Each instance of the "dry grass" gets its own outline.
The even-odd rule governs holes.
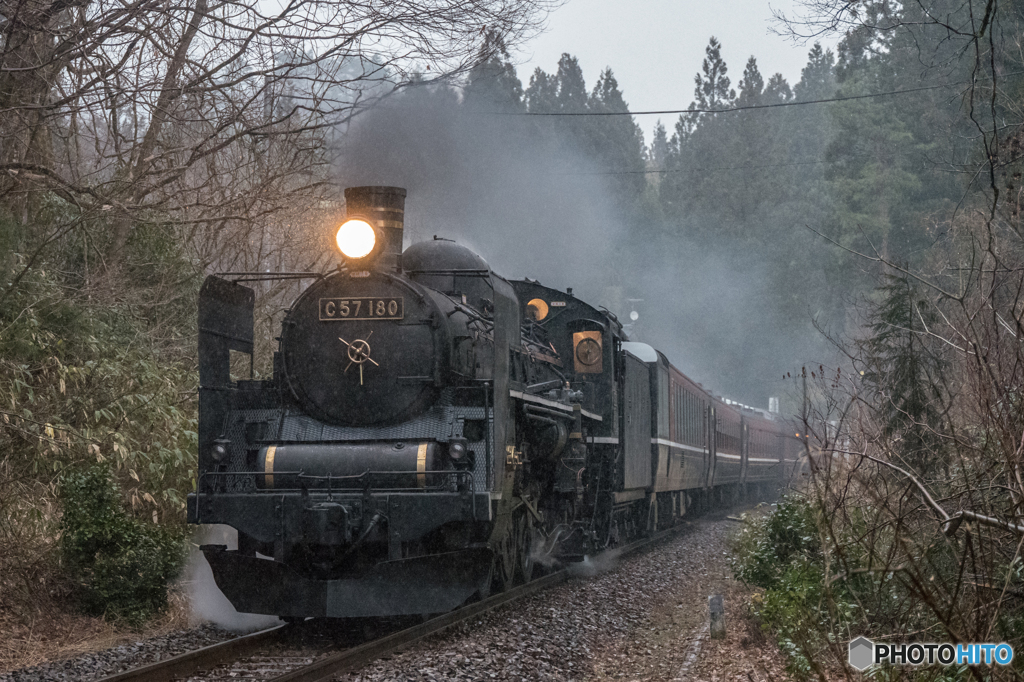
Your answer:
[[[159,635],[189,627],[189,604],[187,595],[178,589],[169,593],[169,607],[162,616],[141,629],[120,628],[98,617],[84,616],[73,611],[68,604],[53,603],[39,606],[31,616],[15,616],[9,613],[0,612],[0,673],[40,664],[48,661],[61,660],[90,652],[104,650],[121,644]]]

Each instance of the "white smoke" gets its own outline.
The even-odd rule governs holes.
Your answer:
[[[282,622],[277,617],[264,615],[239,613],[217,586],[211,568],[199,548],[200,544],[224,544],[230,549],[237,549],[237,531],[229,526],[223,525],[203,525],[196,535],[199,544],[192,544],[183,584],[190,599],[190,622],[194,625],[208,622],[228,630],[238,632],[248,632],[272,627]]]
[[[620,550],[614,549],[603,552],[595,557],[586,555],[582,561],[570,565],[569,570],[570,575],[580,578],[588,578],[616,569],[619,563]]]

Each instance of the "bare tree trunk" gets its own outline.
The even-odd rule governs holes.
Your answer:
[[[51,168],[53,164],[52,134],[50,129],[51,97],[54,77],[58,70],[56,50],[58,25],[67,19],[69,3],[61,1],[22,0],[16,4],[4,0],[0,7],[0,14],[7,18],[0,24],[3,46],[0,68],[0,137],[3,153],[2,161],[21,166],[16,171],[0,178],[0,200],[22,224],[27,224],[38,206],[40,191],[44,188],[34,167]]]

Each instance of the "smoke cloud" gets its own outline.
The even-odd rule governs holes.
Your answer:
[[[808,363],[823,346],[808,322],[812,311],[800,310],[800,320],[778,320],[775,286],[765,279],[760,250],[704,240],[700,246],[685,237],[685,226],[668,233],[655,217],[639,220],[637,207],[616,204],[613,177],[570,143],[573,120],[481,113],[482,106],[463,106],[456,91],[446,88],[420,87],[355,119],[339,140],[335,172],[342,186],[381,184],[406,187],[406,245],[438,236],[452,238],[480,254],[496,272],[511,279],[532,278],[557,289],[573,288],[576,296],[596,306],[605,306],[629,326],[629,312],[638,311],[639,320],[626,328],[632,340],[650,343],[665,353],[680,370],[719,394],[766,408],[769,395],[785,395],[792,385],[779,377]]]
[[[591,300],[599,295],[607,279],[594,271],[594,264],[607,262],[612,249],[623,237],[623,227],[609,198],[594,178],[577,174],[590,168],[588,161],[550,136],[552,121],[537,122],[523,117],[477,114],[463,109],[453,92],[418,88],[391,106],[384,106],[356,120],[343,138],[337,168],[342,185],[385,184],[406,187],[406,244],[439,236],[454,239],[480,254],[501,275],[514,278],[532,277],[557,288],[572,286]]]
[[[275,626],[281,623],[280,619],[272,616],[238,613],[217,586],[210,566],[198,548],[199,544],[193,544],[191,550],[186,571],[185,587],[189,596],[191,608],[190,619],[193,624],[211,623],[228,630],[238,632],[250,632]],[[227,545],[228,549],[237,549],[237,531],[229,526],[221,525],[207,525],[201,527],[197,534],[201,544],[220,544]]]

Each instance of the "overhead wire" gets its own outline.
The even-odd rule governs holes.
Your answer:
[[[805,100],[755,105],[747,105],[716,108],[696,108],[638,111],[562,112],[489,112],[493,114],[513,116],[539,116],[558,117],[581,116],[628,116],[700,113],[725,113],[741,111],[767,109],[829,103],[898,95],[952,87],[967,83],[957,83],[936,85],[885,92],[810,100]]]
[[[761,169],[826,164],[824,160],[809,161],[773,164],[710,167],[668,169],[637,170],[625,171],[601,171],[570,173],[563,174],[565,175],[642,175],[709,171]]]
[[[672,110],[658,110],[631,112],[491,112],[498,115],[531,116],[625,116],[661,114],[710,113],[723,113],[829,103],[892,96],[952,87],[971,84],[967,80],[953,83],[941,84],[878,93],[768,104],[737,106],[717,109],[695,108]],[[566,173],[562,175],[637,175],[681,173],[728,170],[742,170],[763,169],[809,165],[821,165],[828,162],[822,160],[776,164],[691,168],[617,171],[600,171],[577,173]],[[1024,71],[1005,73],[1004,77],[1024,74]]]
[[[704,108],[696,107],[680,109],[634,111],[599,111],[577,112],[477,112],[491,115],[510,116],[535,116],[558,117],[593,116],[631,116],[699,113],[723,113],[822,104],[892,96],[976,84],[976,81],[958,81],[958,82],[930,85],[884,92],[826,98],[811,100],[804,100],[765,104],[734,106],[718,108]],[[1024,74],[1024,71],[1002,74],[1002,78]]]

